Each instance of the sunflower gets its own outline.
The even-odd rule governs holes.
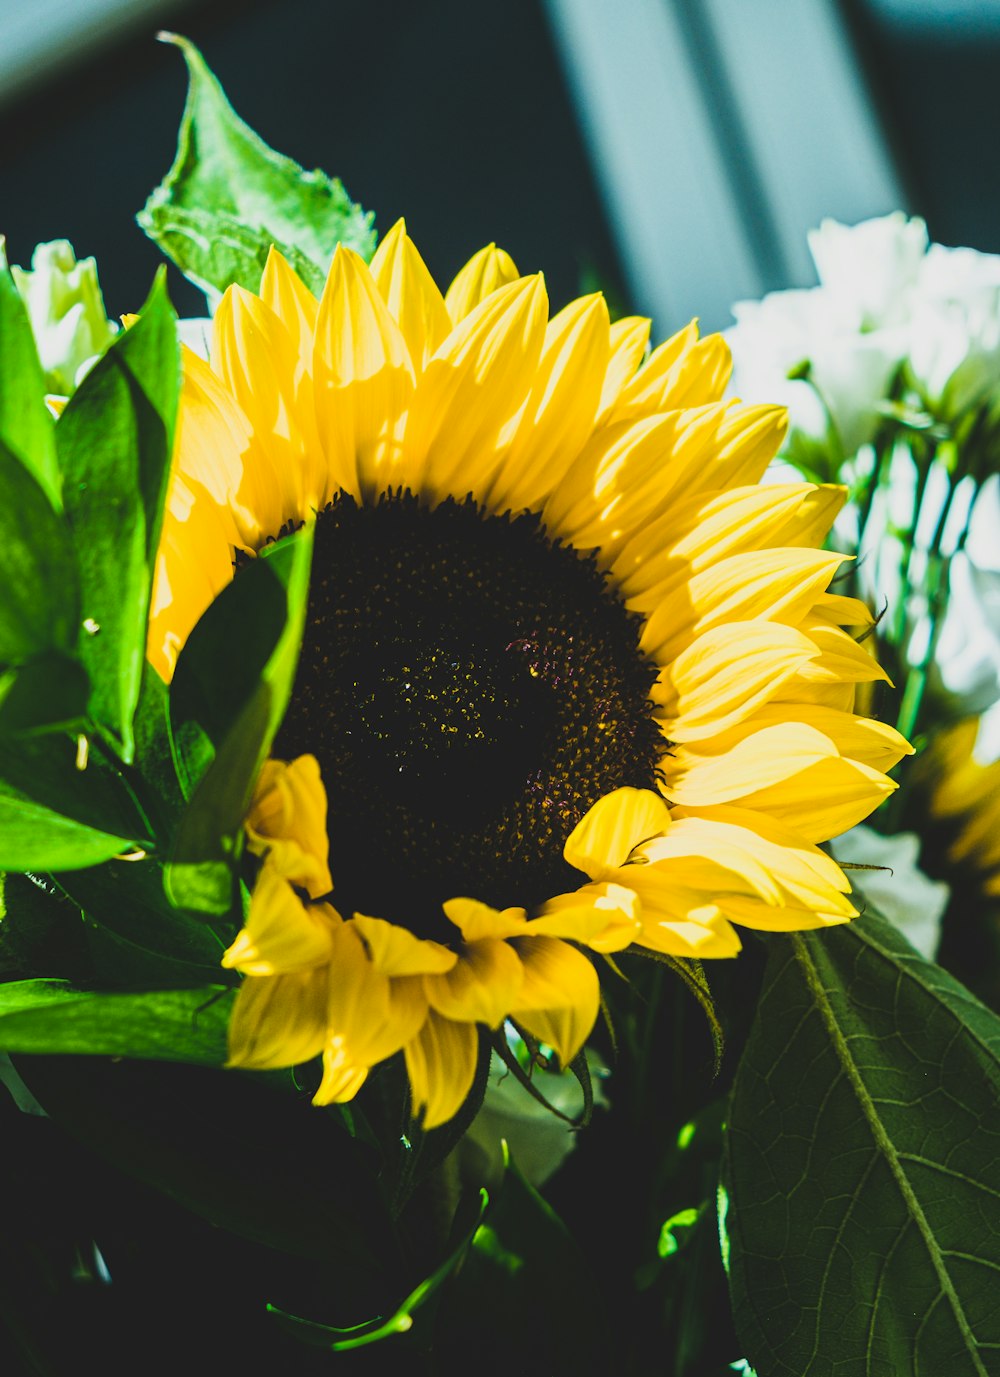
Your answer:
[[[845,497],[838,487],[758,485],[785,431],[783,410],[722,401],[731,363],[724,341],[690,325],[647,356],[649,321],[631,317],[611,324],[601,295],[578,299],[550,318],[542,277],[522,275],[495,245],[476,254],[442,296],[400,221],[383,241],[370,266],[341,246],[318,302],[273,250],[257,295],[231,287],[215,315],[211,365],[186,352],[176,460],[158,563],[148,656],[166,679],[194,622],[248,556],[308,520],[316,523],[306,631],[290,705],[246,822],[259,865],[247,921],[224,961],[244,974],[230,1030],[230,1063],[263,1069],[324,1057],[317,1103],[349,1099],[379,1061],[404,1053],[415,1111],[430,1128],[454,1116],[474,1081],[480,1027],[497,1029],[507,1016],[569,1063],[582,1048],[600,1006],[595,957],[636,945],[673,958],[733,957],[741,946],[734,924],[779,932],[845,922],[856,915],[843,872],[817,845],[867,816],[895,787],[884,773],[911,748],[893,729],[853,713],[856,686],[886,676],[846,628],[872,624],[864,605],[828,590],[843,556],[818,549]]]

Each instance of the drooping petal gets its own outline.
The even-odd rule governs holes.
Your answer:
[[[578,890],[551,898],[541,907],[540,916],[529,923],[528,934],[566,938],[600,952],[623,951],[640,932],[639,899],[632,889],[613,882],[601,881],[582,886]]]
[[[438,942],[418,938],[402,926],[377,918],[356,913],[351,921],[356,932],[361,936],[370,958],[377,970],[388,977],[419,975],[447,971],[453,967],[458,959],[455,953]]]
[[[448,1121],[458,1112],[472,1088],[478,1057],[478,1035],[475,1024],[450,1020],[431,1010],[419,1033],[403,1048],[410,1085],[414,1116],[422,1119],[423,1129],[430,1130]]]
[[[512,1017],[535,1037],[551,1046],[564,1067],[574,1059],[593,1027],[599,1007],[599,986],[596,971],[587,957],[566,942],[551,936],[516,938],[514,944],[524,966],[524,979],[517,1004],[511,1011]]]
[[[336,932],[331,960],[327,1020],[327,1045],[345,1066],[372,1066],[399,1051],[405,1043],[416,1034],[428,1010],[421,976],[403,976],[391,979],[378,969],[368,954],[361,936],[353,921],[348,920]]]
[[[279,1069],[311,1060],[323,1047],[326,1029],[327,970],[322,966],[312,970],[262,977],[247,976],[240,985],[228,1028],[228,1066],[257,1070]]]
[[[222,965],[256,978],[324,966],[331,959],[338,916],[325,905],[305,905],[287,880],[266,861],[257,876],[246,924],[222,957]]]
[[[483,1023],[492,1028],[499,1027],[515,1003],[523,983],[523,967],[515,950],[508,942],[497,938],[485,938],[464,946],[453,969],[441,974],[424,976],[424,988],[430,1007],[447,1018],[461,1022]]]
[[[525,910],[516,908],[497,910],[477,900],[466,898],[456,898],[445,902],[443,906],[446,915],[459,929],[466,944],[490,938],[506,938],[519,935],[525,931],[527,922]]]
[[[327,799],[316,757],[306,754],[289,763],[271,759],[265,761],[258,778],[245,826],[250,850],[258,855],[269,854],[273,868],[294,884],[304,888],[313,900],[329,893],[333,886],[328,864]]]

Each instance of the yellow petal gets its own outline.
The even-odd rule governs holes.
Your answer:
[[[301,521],[325,499],[328,482],[314,422],[312,377],[302,367],[299,344],[279,317],[261,299],[235,285],[225,292],[214,319],[212,365],[252,426],[256,446],[266,455],[266,469],[277,489],[278,524],[269,526],[264,534],[275,537],[287,521]]]
[[[574,1059],[593,1027],[599,1007],[599,985],[596,971],[587,957],[566,942],[547,936],[516,939],[515,946],[524,966],[524,980],[516,1007],[511,1010],[512,1017],[531,1034],[554,1048],[563,1067]]]
[[[826,484],[815,487],[787,529],[779,533],[774,543],[803,546],[818,547],[823,544],[847,498],[847,489],[841,485]]]
[[[545,504],[542,518],[548,531],[582,549],[600,547],[603,561],[610,560],[643,522],[655,520],[667,498],[669,460],[681,421],[679,412],[609,426],[598,431],[571,465],[564,478]]]
[[[726,623],[759,619],[794,626],[806,616],[847,556],[809,549],[792,548],[781,550],[762,550],[730,556],[692,576],[687,585],[685,599],[666,598],[646,618],[639,647],[647,655],[661,663],[674,659],[691,639],[716,626]]]
[[[414,385],[413,370],[406,344],[367,268],[358,255],[341,245],[336,251],[319,306],[313,367],[318,430],[327,460],[330,480],[327,501],[337,486],[359,499],[369,499],[394,483],[407,412]]]
[[[413,242],[406,233],[405,223],[401,218],[382,240],[370,264],[372,276],[403,336],[415,371],[418,375],[450,332],[452,324],[444,299]]]
[[[431,1010],[418,1035],[407,1044],[404,1051],[411,1092],[414,1116],[422,1119],[422,1128],[429,1130],[439,1126],[453,1117],[461,1107],[471,1090],[478,1060],[478,1035],[475,1024],[451,1021]]]
[[[641,929],[635,940],[637,944],[670,956],[698,959],[730,958],[741,950],[740,939],[711,896],[698,889],[682,884],[669,868],[652,865],[627,867],[622,876],[635,888],[640,904]]]
[[[491,243],[474,255],[459,272],[447,290],[445,297],[445,305],[452,322],[456,324],[467,316],[484,300],[496,290],[517,280],[520,275],[510,255]]]
[[[165,682],[171,681],[178,654],[201,615],[234,576],[228,523],[222,520],[220,506],[199,486],[175,472],[171,481],[156,560],[147,642],[147,658]],[[198,550],[198,559],[191,559],[191,550]]]
[[[631,608],[646,613],[658,607],[673,589],[681,589],[688,578],[730,556],[789,543],[780,538],[788,523],[814,490],[808,484],[793,485],[745,486],[724,493],[700,494],[678,502],[647,528],[632,535],[614,562],[613,573]]]
[[[615,421],[667,410],[700,406],[721,400],[732,370],[730,351],[721,335],[714,334],[698,341],[697,321],[692,321],[687,327],[655,350],[645,364],[623,390],[608,420]]]
[[[426,367],[415,394],[406,426],[404,468],[407,483],[433,503],[471,492],[485,491],[502,456],[501,438],[505,428],[520,409],[532,385],[544,338],[548,303],[540,277],[520,279],[489,296],[458,324]]]
[[[623,389],[639,367],[646,353],[651,329],[651,320],[643,317],[623,317],[610,325],[610,354],[596,422],[600,426],[607,421]]]
[[[308,1061],[319,1053],[323,1045],[326,1028],[327,970],[325,966],[317,969],[267,977],[247,977],[240,985],[228,1029],[228,1065],[251,1069],[278,1069]]]
[[[458,959],[455,953],[435,941],[419,939],[406,929],[382,919],[356,914],[351,921],[355,930],[362,938],[371,961],[382,974],[391,977],[450,971]]]
[[[353,1099],[367,1078],[370,1070],[367,1066],[356,1066],[346,1062],[339,1047],[324,1047],[323,1052],[323,1074],[321,1082],[311,1101],[315,1106],[322,1106],[333,1103],[342,1103]]]
[[[371,961],[354,921],[346,921],[334,934],[334,949],[330,961],[327,1044],[345,1066],[370,1066],[394,1054],[417,1032],[426,1014],[427,1004],[420,976],[406,976],[390,979]]]
[[[189,350],[183,349],[183,381],[175,446],[177,473],[194,480],[198,491],[205,491],[218,505],[221,517],[228,523],[230,544],[255,551],[267,536],[276,534],[281,527],[283,502],[281,482],[265,449],[261,446],[246,415],[208,364]]]
[[[664,832],[670,824],[669,810],[661,797],[649,790],[622,787],[604,796],[592,806],[572,831],[564,846],[564,857],[569,864],[594,880],[605,878],[624,863],[633,849],[645,841]]]
[[[711,629],[694,639],[661,675],[652,695],[660,705],[665,735],[673,742],[684,743],[702,740],[737,724],[774,696],[781,684],[817,655],[817,648],[809,638],[795,629],[767,622],[738,622]]]
[[[868,817],[898,786],[880,772],[859,762],[834,756],[809,766],[799,773],[780,782],[741,796],[740,806],[765,813],[796,828],[810,841],[821,842],[837,836]]]
[[[472,943],[489,938],[505,938],[522,934],[526,928],[526,911],[517,907],[499,911],[477,900],[459,897],[448,901],[443,906],[446,915],[459,929],[465,942]]]
[[[305,906],[290,884],[266,861],[257,876],[246,924],[221,959],[224,967],[238,969],[248,976],[263,977],[324,965],[330,960],[338,916],[325,905]]]
[[[486,502],[491,511],[517,510],[538,506],[557,485],[592,431],[610,352],[607,306],[599,294],[572,302],[549,322],[535,380],[509,449],[491,483]]]
[[[318,311],[318,302],[273,244],[269,251],[261,281],[259,295],[264,304],[283,322],[291,337],[304,370],[311,371],[314,336]]]
[[[743,738],[727,733],[714,742],[695,743],[690,749],[679,746],[661,761],[660,768],[664,778],[663,791],[668,799],[679,805],[699,808],[733,801],[799,774],[818,762],[837,757],[836,748],[827,736],[804,723],[788,722],[762,728]]]
[[[314,899],[330,892],[333,887],[328,865],[327,802],[318,762],[314,756],[304,755],[289,763],[270,759],[265,762],[259,775],[245,825],[250,850],[257,855],[270,854],[273,868],[294,884],[300,886]]]
[[[523,968],[516,952],[506,941],[495,938],[486,938],[464,945],[456,965],[446,973],[424,976],[424,989],[431,1007],[447,1018],[463,1022],[482,1022],[493,1028],[499,1027],[515,1002],[523,982]]]
[[[567,938],[600,952],[621,951],[630,944],[640,929],[638,899],[634,891],[620,884],[604,881],[585,885],[575,891],[551,898],[542,907],[540,917],[531,921],[528,926],[529,934]]]

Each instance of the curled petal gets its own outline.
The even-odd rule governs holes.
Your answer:
[[[625,862],[633,849],[643,842],[664,832],[670,824],[669,809],[661,797],[649,790],[622,787],[604,796],[592,806],[573,830],[564,845],[564,857],[570,865],[596,880],[607,877]]]

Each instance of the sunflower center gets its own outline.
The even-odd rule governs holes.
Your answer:
[[[657,670],[638,651],[639,624],[608,587],[594,559],[551,540],[535,514],[491,516],[467,498],[428,510],[408,493],[396,493],[366,507],[343,495],[319,515],[306,632],[290,707],[273,750],[285,759],[309,751],[318,757],[328,797],[331,868],[337,907],[391,919],[424,936],[445,936],[441,904],[450,897],[473,896],[497,907],[534,905],[581,881],[561,855],[568,834],[597,798],[619,786],[653,787],[662,744],[647,698]]]

